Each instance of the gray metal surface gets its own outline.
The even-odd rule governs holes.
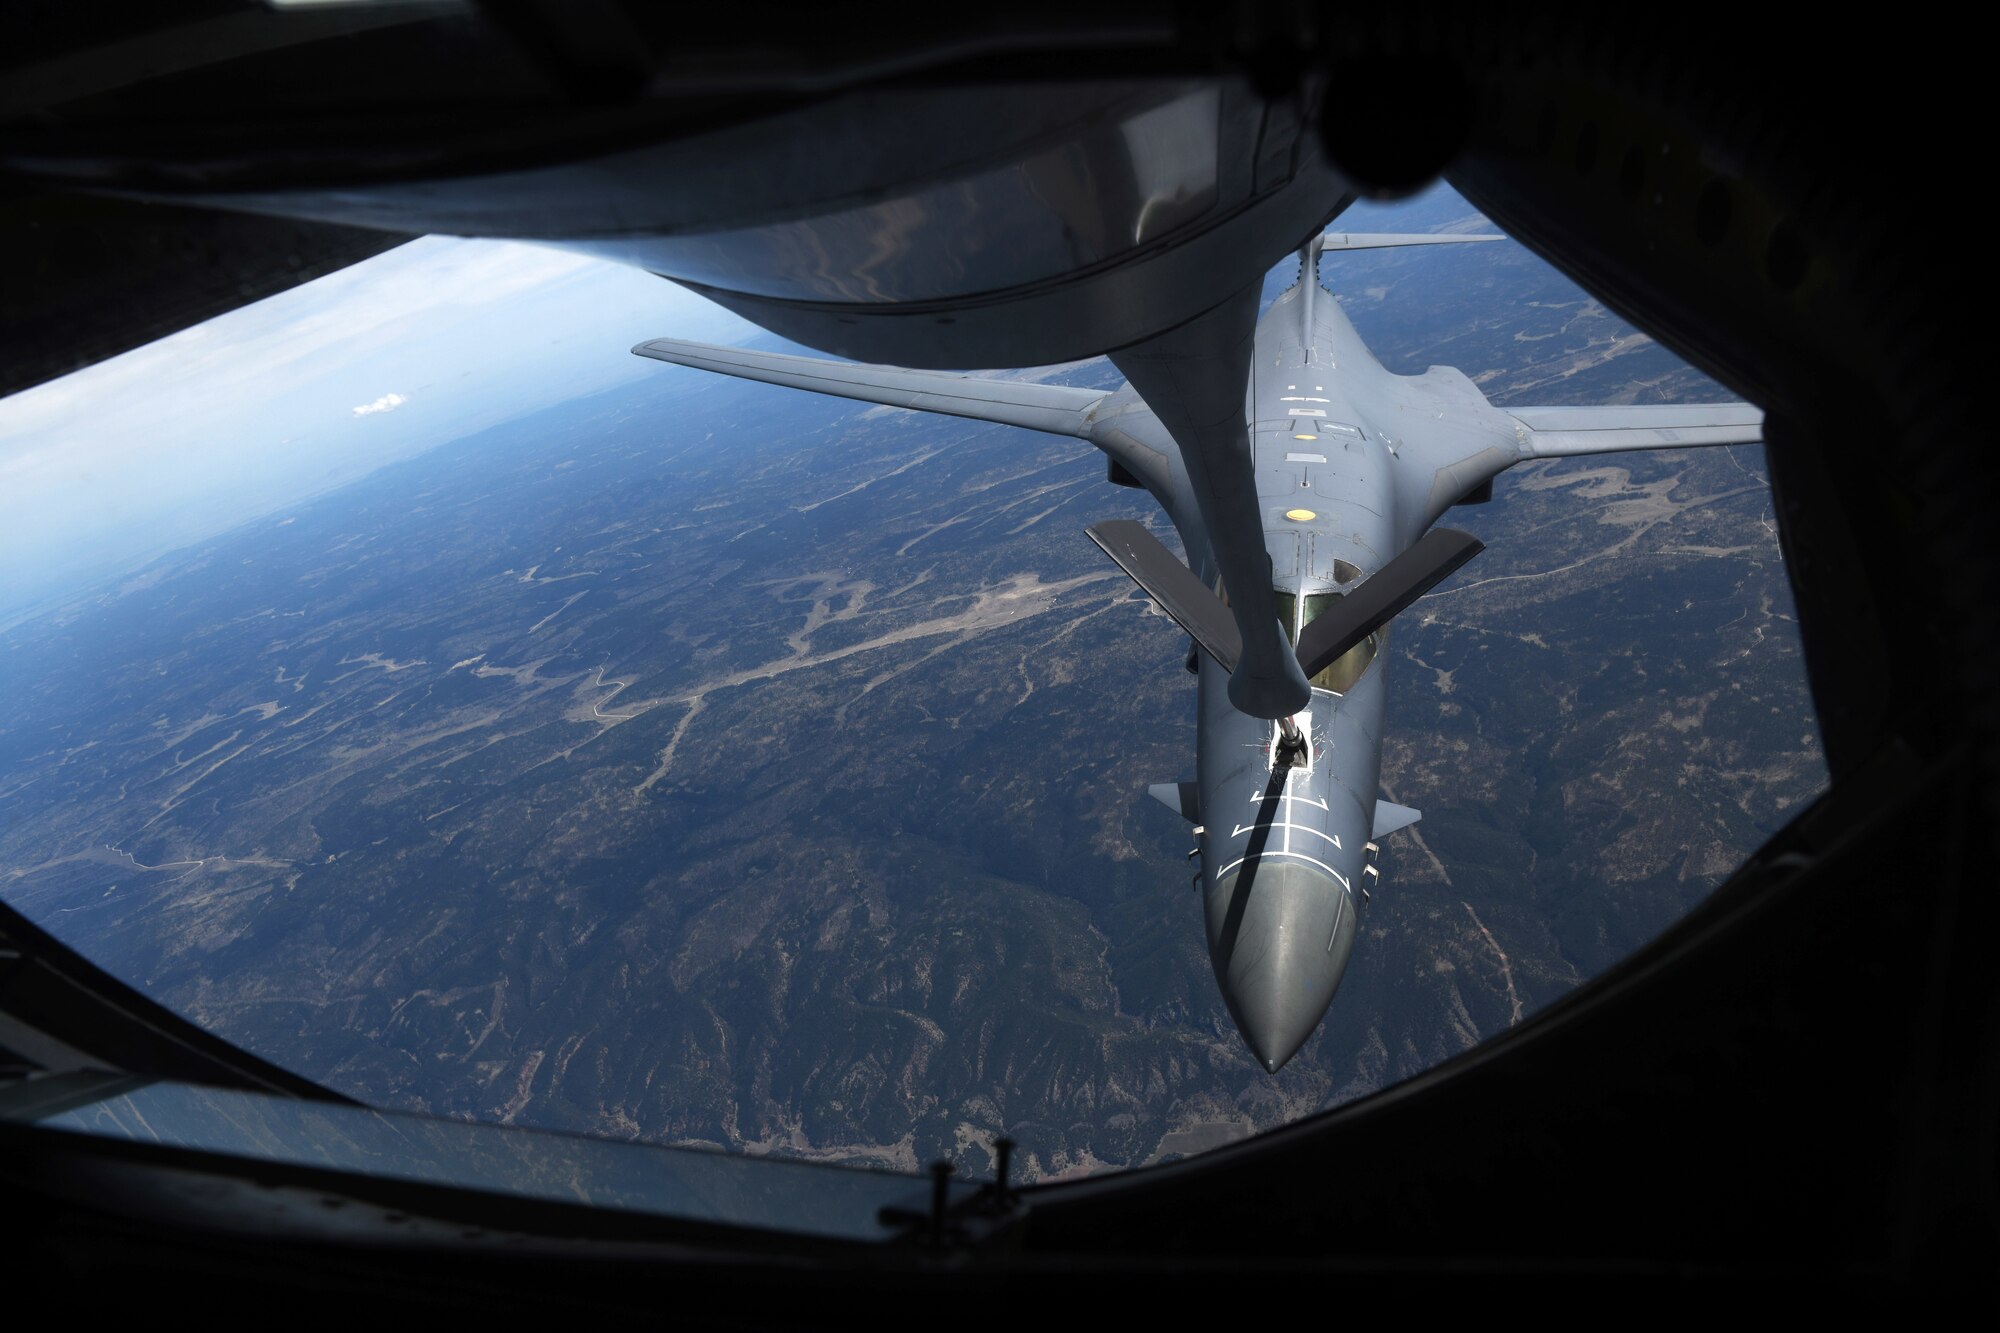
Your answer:
[[[1379,799],[1376,804],[1370,838],[1375,840],[1422,820],[1421,812],[1413,808]]]
[[[1223,604],[1183,563],[1138,523],[1130,520],[1112,520],[1087,528],[1085,533],[1225,670],[1233,670],[1242,648],[1236,624]]]
[[[1241,642],[1239,658],[1229,666],[1229,691],[1234,707],[1251,717],[1277,720],[1299,710],[1311,693],[1277,617],[1271,564],[1259,519],[1251,438],[1241,405],[1255,345],[1260,284],[1250,284],[1199,317],[1109,357],[1177,443],[1187,491],[1200,518],[1215,573],[1226,591]]]
[[[1192,824],[1200,822],[1199,783],[1192,781],[1151,784],[1148,789],[1148,794]]]
[[[287,185],[282,176],[185,182],[186,193],[203,204],[380,229],[536,240],[642,268],[677,281],[779,336],[838,356],[934,368],[1014,368],[1090,357],[1172,330],[1260,278],[1267,260],[1327,225],[1357,196],[1321,151],[1299,105],[1270,102],[1244,79],[1110,78],[967,86],[927,81],[742,106],[699,135],[633,143],[608,135],[551,163],[534,153],[412,179],[398,172],[358,189]]]

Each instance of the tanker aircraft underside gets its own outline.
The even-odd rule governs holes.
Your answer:
[[[1112,480],[1145,487],[1166,513],[1187,552],[1185,564],[1136,521],[1101,522],[1088,533],[1193,639],[1199,698],[1195,778],[1150,789],[1195,828],[1210,958],[1228,1008],[1259,1062],[1273,1074],[1302,1046],[1328,1009],[1353,950],[1381,839],[1421,816],[1378,797],[1388,621],[1483,548],[1471,535],[1431,526],[1453,505],[1485,498],[1497,473],[1527,459],[1631,450],[1761,442],[1762,412],[1746,404],[1495,408],[1460,370],[1441,366],[1407,377],[1383,369],[1317,278],[1322,251],[1503,239],[1469,234],[1379,235],[1323,233],[1300,249],[1301,276],[1258,321],[1259,283],[1186,323],[1109,355],[1128,383],[1112,392],[756,352],[663,338],[632,349],[654,359],[815,392],[1079,437],[1106,453]]]

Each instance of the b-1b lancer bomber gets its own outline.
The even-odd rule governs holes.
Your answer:
[[[1388,622],[1483,548],[1472,536],[1432,526],[1453,505],[1487,498],[1495,475],[1522,460],[1613,451],[1759,442],[1763,414],[1747,404],[1496,409],[1457,368],[1401,377],[1380,366],[1318,278],[1322,251],[1503,239],[1460,234],[1376,235],[1325,233],[1300,249],[1301,275],[1259,321],[1256,285],[1188,323],[1110,355],[1129,383],[1113,392],[752,352],[669,339],[644,342],[635,353],[691,367],[881,404],[1009,424],[1088,440],[1108,456],[1111,480],[1145,487],[1168,515],[1188,556],[1185,564],[1136,521],[1101,522],[1088,533],[1189,635],[1198,691],[1196,778],[1150,789],[1195,827],[1210,960],[1228,1008],[1259,1062],[1274,1074],[1299,1050],[1329,1007],[1353,950],[1381,839],[1419,819],[1418,812],[1378,798]]]

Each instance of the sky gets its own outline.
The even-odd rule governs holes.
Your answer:
[[[49,383],[0,399],[0,616],[81,587],[500,421],[637,377],[658,366],[628,354],[633,343],[661,335],[740,343],[758,330],[702,298],[645,272],[553,249],[511,243],[427,237]]]

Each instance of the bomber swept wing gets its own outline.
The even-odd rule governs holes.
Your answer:
[[[1512,439],[1496,441],[1484,430],[1458,436],[1452,446],[1427,452],[1431,466],[1415,489],[1428,493],[1414,496],[1426,527],[1453,504],[1483,491],[1503,470],[1538,459],[1635,451],[1762,443],[1764,413],[1749,403],[1491,407],[1481,402],[1477,409],[1493,423],[1493,433],[1506,432]]]
[[[1568,456],[1634,450],[1758,443],[1762,441],[1763,412],[1747,403],[1579,406],[1503,408],[1518,425],[1523,458]]]
[[[879,365],[855,364],[777,353],[759,352],[664,337],[641,343],[631,349],[636,355],[746,379],[901,408],[984,420],[1056,434],[1087,438],[1093,410],[1109,393],[1030,382]]]

